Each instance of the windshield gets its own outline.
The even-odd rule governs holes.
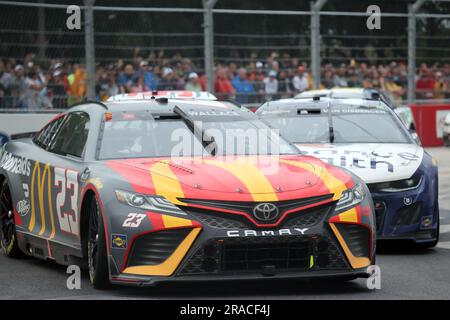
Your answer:
[[[412,143],[398,122],[390,113],[383,109],[350,107],[352,108],[332,108],[332,123],[334,130],[334,143]],[[279,129],[284,138],[294,143],[302,144],[329,143],[330,139],[329,121],[326,108],[316,112],[298,114],[294,113],[264,116],[264,120],[274,128]]]
[[[298,154],[298,149],[279,137],[279,133],[270,128],[258,119],[250,120],[223,117],[220,121],[196,121],[196,132],[180,117],[174,114],[158,115],[140,111],[138,112],[114,113],[111,120],[105,122],[99,155],[100,159],[144,158],[153,157],[171,157],[208,156],[212,154],[217,156],[240,155]]]

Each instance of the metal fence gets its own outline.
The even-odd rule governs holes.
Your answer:
[[[292,96],[306,88],[341,86],[372,86],[390,92],[396,100],[450,99],[450,5],[434,3],[436,13],[424,13],[419,10],[426,1],[419,0],[409,6],[406,1],[402,1],[403,9],[396,12],[381,12],[381,29],[369,30],[366,25],[367,11],[332,11],[326,6],[336,0],[318,0],[303,5],[304,10],[296,11],[227,9],[219,6],[221,0],[202,0],[202,6],[187,8],[114,7],[90,0],[78,3],[83,13],[81,30],[67,30],[67,4],[50,4],[44,1],[32,2],[0,1],[0,70],[1,74],[0,103],[2,108],[64,108],[87,97],[101,99],[121,91],[135,91],[157,88],[171,69],[174,74],[173,87],[183,89],[189,81],[194,89],[200,86],[222,97],[236,98],[242,102],[257,104],[265,100]],[[423,75],[433,78],[433,88],[416,86],[416,79]],[[132,86],[119,84],[133,72]],[[194,70],[199,76],[198,80],[188,78]],[[151,71],[142,71],[146,61]],[[153,80],[145,78],[145,72],[152,74]],[[241,68],[245,68],[242,79],[238,76]],[[370,6],[368,1],[359,8]],[[277,87],[272,83],[273,78],[277,80]],[[346,27],[341,27],[344,18]]]

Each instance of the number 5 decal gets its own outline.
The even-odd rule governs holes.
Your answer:
[[[78,199],[78,173],[72,170],[68,170],[61,168],[55,168],[55,185],[57,188],[56,207],[60,228],[63,231],[74,235],[79,236],[78,211],[78,207],[77,203]],[[67,195],[70,195],[69,210],[64,210]]]

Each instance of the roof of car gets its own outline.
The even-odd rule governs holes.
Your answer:
[[[99,110],[103,112],[140,112],[138,111],[149,112],[155,114],[174,114],[173,109],[177,106],[192,116],[196,118],[220,116],[236,116],[248,118],[256,118],[253,112],[232,102],[213,100],[170,99],[164,98],[154,98],[156,99],[140,100],[114,101],[99,103],[101,102],[88,102],[72,107],[68,112],[93,110],[91,105],[97,105]]]
[[[300,99],[283,99],[267,102],[260,107],[257,111],[257,115],[263,115],[281,113],[284,111],[295,111],[302,108],[315,109],[328,108],[329,105],[332,108],[341,107],[343,106],[353,108],[357,108],[362,106],[372,108],[383,109],[389,110],[390,108],[381,101],[377,101],[362,99],[351,98],[338,99],[326,97],[322,97],[319,99],[310,98]]]
[[[331,89],[327,89],[313,90],[305,91],[295,96],[295,98],[310,98],[316,96],[324,97],[347,98],[356,98],[367,99],[372,98],[372,94],[379,93],[376,89],[354,88],[333,88]]]
[[[137,93],[129,93],[116,95],[108,98],[107,102],[118,101],[143,100],[148,100],[152,98],[152,97],[157,98],[180,99],[205,100],[212,101],[217,100],[217,97],[210,93],[205,91],[198,92],[182,90],[167,90],[163,91],[153,91]]]

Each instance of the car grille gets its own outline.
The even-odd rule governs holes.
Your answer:
[[[396,214],[393,220],[392,221],[392,225],[393,227],[401,225],[410,225],[417,224],[419,223],[422,211],[422,202],[418,202],[411,205],[402,207],[401,209],[397,210]]]
[[[262,202],[247,202],[225,201],[208,200],[188,199],[178,199],[181,201],[189,204],[205,206],[212,209],[209,211],[220,212],[224,212],[224,210],[230,210],[243,213],[249,221],[256,219],[253,215],[253,211],[254,207]],[[312,205],[326,201],[331,199],[334,196],[331,194],[307,198],[273,202],[269,202],[275,205],[279,211],[278,219],[274,221],[258,221],[259,224],[268,224],[277,223],[286,211],[290,211],[293,212],[302,210],[303,207]],[[183,210],[192,210],[192,207],[181,206]]]
[[[368,228],[353,224],[335,224],[347,244],[350,250],[355,257],[370,257],[370,232]]]
[[[385,202],[381,201],[374,201],[376,218],[376,227],[377,233],[380,233],[381,232],[384,219],[387,208]]]
[[[347,270],[348,266],[344,257],[336,245],[326,236],[307,237],[303,236],[290,236],[286,237],[246,237],[231,239],[212,240],[200,248],[192,255],[181,269],[178,275],[221,274],[231,274],[237,272],[263,272],[264,268],[270,267],[276,272],[292,271],[335,270]],[[311,256],[315,257],[312,261]]]
[[[174,251],[189,233],[192,229],[175,229],[171,230],[167,230],[146,234],[139,237],[133,242],[129,257],[127,261],[127,267],[146,265],[158,265],[164,262]]]
[[[254,228],[256,225],[243,215],[233,214],[191,207],[184,207],[183,210],[189,214],[193,218],[203,224],[213,228],[224,229],[243,229]],[[328,204],[312,208],[295,212],[290,214],[281,222],[280,227],[289,228],[311,227],[316,225],[323,221],[330,211],[333,206]]]

